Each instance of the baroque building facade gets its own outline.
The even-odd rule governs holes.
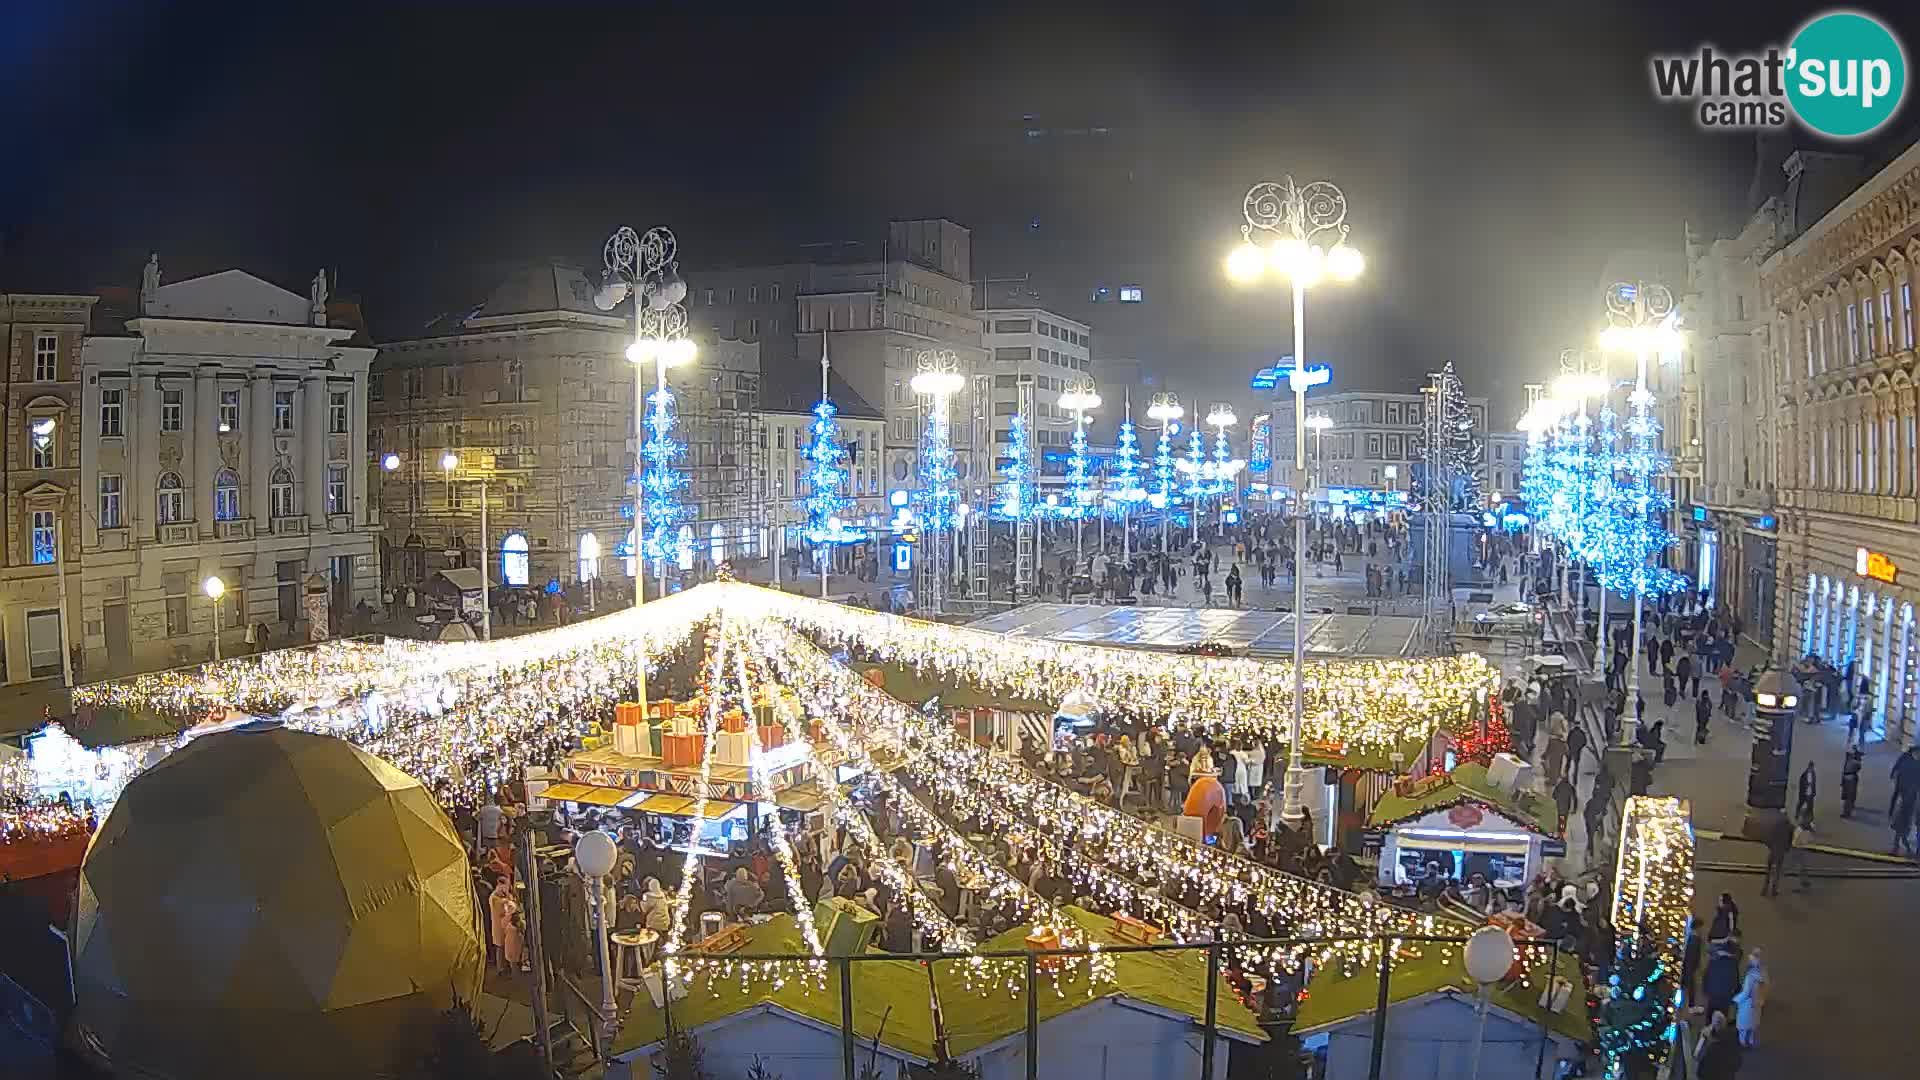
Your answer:
[[[1763,261],[1759,277],[1772,322],[1770,350],[1778,391],[1779,546],[1775,639],[1777,661],[1813,653],[1869,682],[1867,736],[1910,746],[1920,719],[1920,628],[1914,624],[1920,584],[1920,492],[1916,492],[1916,266],[1920,266],[1920,144],[1908,149]],[[1807,164],[1796,155],[1786,166],[1789,177]]]
[[[230,652],[242,645],[247,626],[268,624],[276,644],[333,634],[353,606],[378,596],[377,509],[367,493],[367,376],[376,350],[358,342],[357,328],[328,325],[325,279],[319,275],[305,297],[237,269],[162,285],[157,258],[149,264],[135,314],[123,321],[101,317],[81,350],[78,477],[86,512],[80,515],[80,621],[88,678],[207,659],[216,631]],[[210,576],[226,586],[217,611],[203,589]]]

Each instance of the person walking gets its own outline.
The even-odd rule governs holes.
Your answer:
[[[1569,725],[1566,744],[1567,752],[1566,776],[1577,780],[1583,753],[1588,745],[1589,737],[1584,723],[1574,722]]]
[[[1132,789],[1139,771],[1140,759],[1130,737],[1123,733],[1119,738],[1116,757],[1121,768],[1121,782],[1117,791],[1115,802],[1116,807],[1124,808],[1126,797]]]
[[[1799,878],[1798,891],[1805,892],[1810,886],[1809,875],[1810,847],[1813,842],[1812,829],[1812,812],[1810,806],[1796,822],[1792,828],[1790,858],[1795,863]],[[1784,862],[1781,871],[1781,877],[1785,872]],[[1775,896],[1779,892],[1776,883]]]
[[[1684,1002],[1691,1006],[1695,997],[1695,981],[1698,976],[1705,944],[1703,938],[1700,918],[1696,915],[1689,917],[1680,974],[1680,988],[1684,993]]]
[[[1709,947],[1702,988],[1708,1013],[1717,1018],[1732,1006],[1740,985],[1738,944],[1731,939],[1713,941]]]
[[[1697,745],[1704,745],[1708,742],[1710,721],[1713,713],[1713,705],[1708,691],[1701,691],[1695,701],[1695,715],[1696,727],[1695,740]]]
[[[1795,829],[1793,823],[1782,814],[1772,824],[1765,837],[1766,859],[1765,872],[1761,896],[1777,896],[1780,881],[1788,855],[1792,849]]]
[[[1660,653],[1660,664],[1661,672],[1665,673],[1671,670],[1674,648],[1672,638],[1663,638],[1660,643],[1659,649]]]
[[[1242,606],[1243,586],[1243,580],[1239,566],[1236,562],[1231,565],[1225,581],[1227,595],[1230,605],[1237,609]]]
[[[1891,819],[1903,801],[1911,802],[1914,796],[1920,795],[1920,745],[1909,748],[1897,757],[1890,771],[1890,779],[1893,785],[1888,814]]]
[[[1863,752],[1856,743],[1849,746],[1844,759],[1840,784],[1841,784],[1842,818],[1851,818],[1857,801],[1860,776],[1863,764]]]
[[[1794,816],[1796,821],[1804,820],[1810,830],[1817,787],[1817,783],[1814,762],[1808,761],[1799,778],[1797,786],[1797,798]]]
[[[1739,1043],[1745,1048],[1756,1047],[1763,1006],[1767,998],[1770,982],[1761,949],[1757,947],[1750,951],[1740,990],[1735,999]]]
[[[1577,788],[1568,776],[1562,775],[1555,784],[1552,791],[1552,797],[1558,811],[1561,837],[1565,838],[1573,809],[1577,798]]]

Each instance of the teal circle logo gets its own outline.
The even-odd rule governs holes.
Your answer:
[[[1871,16],[1849,10],[1820,15],[1803,26],[1790,43],[1786,92],[1790,104],[1798,118],[1815,132],[1835,138],[1852,138],[1870,134],[1888,121],[1900,107],[1906,88],[1906,60],[1900,43],[1888,28]]]

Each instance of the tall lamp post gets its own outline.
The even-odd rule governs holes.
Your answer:
[[[1228,493],[1236,489],[1238,469],[1229,449],[1227,431],[1237,424],[1238,418],[1230,403],[1214,403],[1205,419],[1207,424],[1214,429],[1214,449],[1210,481],[1215,493],[1221,500],[1218,512],[1222,521],[1224,516]]]
[[[1286,373],[1295,397],[1296,498],[1294,684],[1289,766],[1284,787],[1283,820],[1296,827],[1304,817],[1304,791],[1309,778],[1301,760],[1304,704],[1304,597],[1303,560],[1306,537],[1305,462],[1306,390],[1331,378],[1329,369],[1308,367],[1304,345],[1304,300],[1307,289],[1327,278],[1350,281],[1362,273],[1365,263],[1359,252],[1345,243],[1347,202],[1339,187],[1321,180],[1300,187],[1290,176],[1282,182],[1263,182],[1249,189],[1243,201],[1243,241],[1227,259],[1227,272],[1234,281],[1250,285],[1269,275],[1287,278],[1291,286],[1294,364]]]
[[[665,370],[692,363],[698,348],[687,335],[686,286],[677,267],[677,240],[670,229],[655,226],[642,236],[629,226],[620,226],[603,245],[603,281],[594,299],[599,310],[611,310],[631,298],[634,337],[624,353],[634,367],[633,435],[635,452],[632,541],[629,546],[634,563],[634,607],[644,605],[646,556],[651,549],[662,562],[660,573],[664,580],[665,543],[677,508],[669,497],[680,481],[672,466],[677,453],[669,434],[671,419]],[[655,362],[655,430],[649,439],[643,376],[647,361]],[[635,634],[636,700],[644,712],[647,705],[645,655]],[[649,529],[645,492],[649,482],[659,488],[660,504],[656,508],[657,527]]]
[[[916,356],[916,372],[909,385],[913,393],[930,398],[921,463],[923,523],[928,541],[923,555],[928,565],[929,611],[943,613],[945,592],[952,557],[949,546],[959,494],[954,485],[956,479],[950,435],[948,402],[965,384],[957,353],[952,350],[922,350]]]
[[[1086,419],[1088,411],[1099,408],[1102,400],[1092,383],[1085,383],[1061,393],[1057,405],[1074,413],[1075,426],[1072,445],[1073,454],[1070,460],[1070,487],[1069,494],[1072,504],[1072,515],[1075,522],[1075,563],[1077,569],[1082,556],[1084,519],[1091,502],[1087,486]]]
[[[1652,437],[1657,429],[1650,410],[1654,398],[1647,381],[1649,357],[1675,355],[1684,341],[1675,325],[1675,302],[1671,289],[1653,282],[1621,283],[1608,287],[1605,298],[1609,327],[1601,334],[1600,347],[1609,352],[1632,352],[1636,362],[1635,385],[1630,397],[1632,446],[1627,455],[1631,486],[1627,496],[1637,562],[1626,571],[1634,597],[1632,654],[1629,663],[1628,703],[1621,724],[1622,745],[1632,746],[1636,738],[1644,596],[1658,578],[1652,561],[1654,528],[1649,520],[1655,503],[1651,480],[1659,454]]]
[[[480,513],[479,520],[482,580],[482,640],[491,640],[490,580],[492,551],[489,537],[487,480],[484,475],[479,478],[480,498]],[[460,464],[460,456],[448,450],[441,458],[441,466],[446,476],[450,492],[456,482],[454,474]]]
[[[220,603],[226,592],[226,586],[223,580],[217,576],[208,576],[203,583],[203,592],[211,601],[213,621],[213,659],[216,664],[221,663],[220,620]]]
[[[1185,415],[1183,407],[1173,393],[1158,393],[1153,397],[1148,410],[1148,417],[1157,423],[1159,435],[1155,459],[1155,475],[1159,483],[1159,492],[1154,496],[1161,511],[1161,555],[1168,554],[1168,526],[1173,506],[1172,479],[1172,467],[1168,460],[1172,448],[1167,440],[1178,432],[1178,421]]]
[[[1588,400],[1606,394],[1607,386],[1603,376],[1582,370],[1571,370],[1555,379],[1552,390],[1563,412],[1571,412],[1574,435],[1585,463],[1577,496],[1574,535],[1569,554],[1579,555],[1573,607],[1576,640],[1584,640],[1585,591],[1591,558],[1599,549],[1599,531],[1588,524],[1594,483],[1591,466],[1595,448],[1591,434],[1592,423],[1588,413]],[[1606,625],[1605,603],[1607,590],[1603,583],[1600,592],[1596,656],[1604,656]],[[1566,570],[1573,572],[1571,557]],[[1570,362],[1563,357],[1563,365]]]
[[[1313,414],[1307,417],[1306,424],[1314,437],[1312,461],[1313,468],[1309,490],[1316,490],[1325,484],[1325,475],[1323,441],[1324,432],[1334,426],[1335,422],[1329,414],[1323,412]]]
[[[600,829],[583,833],[574,845],[575,866],[586,879],[592,900],[590,908],[594,921],[595,953],[601,973],[602,997],[599,1010],[603,1034],[602,1045],[609,1045],[617,1030],[617,1003],[608,936],[609,924],[605,909],[606,879],[615,867],[619,850],[611,835]],[[528,888],[538,888],[538,882],[531,882]]]

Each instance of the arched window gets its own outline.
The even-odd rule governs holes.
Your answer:
[[[160,476],[157,486],[157,519],[162,524],[178,523],[186,520],[184,494],[181,478],[175,472],[166,472]]]
[[[713,563],[717,565],[726,561],[726,535],[724,527],[718,523],[711,527],[709,535],[711,556]]]
[[[695,544],[693,531],[690,525],[682,525],[679,529],[677,535],[677,567],[685,572],[693,570]]]
[[[585,582],[595,580],[598,576],[598,565],[600,554],[600,546],[595,533],[587,532],[581,536],[578,549],[578,581]]]
[[[233,470],[224,468],[215,475],[214,482],[213,509],[215,521],[230,521],[238,519],[240,503],[238,479]]]
[[[292,475],[289,469],[283,466],[275,468],[270,477],[270,509],[272,518],[288,518],[296,516],[295,489]]]
[[[507,535],[502,542],[500,561],[501,580],[507,586],[527,586],[529,577],[529,564],[528,541],[524,534],[516,532]]]

